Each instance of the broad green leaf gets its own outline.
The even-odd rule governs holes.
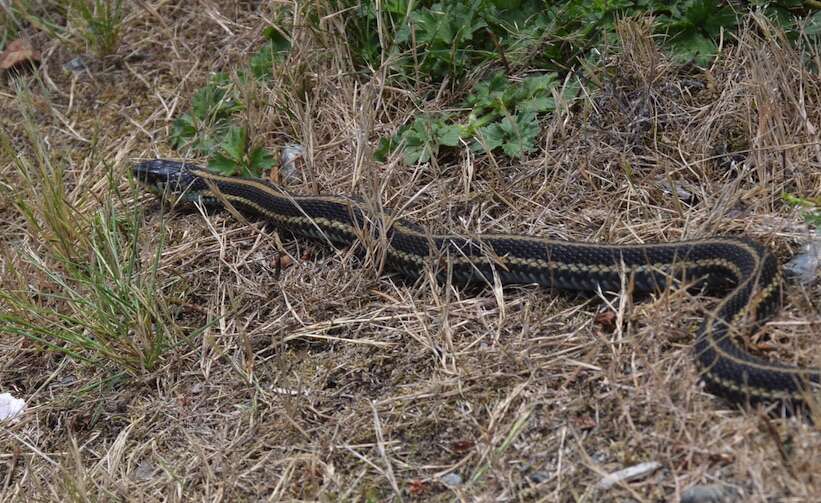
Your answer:
[[[387,161],[388,157],[395,151],[396,145],[392,137],[382,137],[379,142],[379,146],[377,148],[374,152],[374,159],[379,162],[383,162]]]
[[[807,35],[812,36],[816,36],[821,35],[821,11],[818,11],[811,17],[805,27],[804,31]]]
[[[550,93],[550,91],[555,85],[557,78],[555,73],[549,73],[547,74],[530,77],[526,79],[521,83],[524,90],[524,94],[528,97],[532,97],[546,93]]]
[[[453,125],[439,125],[436,129],[436,140],[443,145],[453,147],[458,146],[460,141],[460,127]]]
[[[272,168],[275,164],[275,160],[272,154],[266,149],[262,147],[256,147],[251,153],[249,157],[249,174],[253,176],[260,176],[265,171]]]
[[[197,136],[197,138],[192,145],[192,149],[196,152],[203,155],[209,156],[217,150],[218,144],[214,134],[208,131],[200,131]]]
[[[174,121],[170,136],[170,143],[173,148],[180,149],[189,143],[197,135],[197,129],[194,123],[193,117],[189,113],[185,113]]]
[[[232,176],[237,174],[238,170],[238,166],[236,162],[228,158],[221,153],[217,153],[210,158],[208,162],[208,168],[226,176]]]
[[[231,126],[228,130],[220,146],[226,156],[237,163],[241,163],[245,153],[247,144],[247,132],[245,128],[235,126]]]
[[[555,101],[552,97],[536,97],[520,102],[517,106],[517,111],[520,112],[535,112],[533,113],[542,112],[546,112],[555,110]]]
[[[500,123],[496,122],[480,128],[478,135],[482,142],[477,142],[477,149],[480,150],[484,148],[490,151],[494,150],[502,145],[505,140],[505,132]]]
[[[716,47],[713,41],[698,33],[691,33],[689,36],[677,38],[671,42],[674,60],[683,63],[693,61],[699,65],[704,65],[708,63],[715,54]]]
[[[291,41],[279,30],[272,26],[268,26],[263,31],[263,35],[270,41],[272,49],[276,52],[286,52],[290,51],[291,45]]]
[[[470,105],[479,113],[484,109],[496,108],[498,103],[502,98],[506,90],[509,86],[507,78],[500,72],[495,74],[488,79],[482,81],[475,85],[473,91],[466,100],[467,104]]]
[[[420,163],[428,162],[430,159],[430,150],[427,145],[415,145],[413,146],[406,146],[404,151],[403,160],[405,164],[411,166]]]
[[[502,122],[502,128],[506,134],[506,140],[502,147],[503,150],[508,156],[516,158],[521,157],[525,152],[529,152],[535,148],[535,142],[540,130],[535,114],[530,113],[528,114],[521,114],[512,119],[507,116]]]

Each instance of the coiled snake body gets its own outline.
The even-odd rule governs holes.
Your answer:
[[[140,162],[134,169],[134,177],[149,189],[169,197],[220,205],[228,203],[242,212],[255,215],[297,235],[329,241],[335,245],[354,245],[364,232],[374,232],[373,222],[389,221],[383,232],[386,244],[385,266],[415,279],[432,265],[446,264],[454,281],[461,284],[492,281],[495,275],[503,284],[537,284],[544,287],[572,290],[619,290],[623,273],[629,275],[637,292],[660,291],[672,282],[684,279],[707,291],[724,295],[715,308],[707,312],[697,332],[694,351],[699,371],[709,391],[736,403],[779,402],[791,409],[812,399],[821,381],[821,371],[772,362],[753,355],[736,342],[738,336],[758,327],[780,307],[781,273],[776,257],[765,247],[755,241],[734,237],[720,237],[671,243],[617,245],[559,241],[520,235],[492,234],[470,237],[453,234],[435,235],[418,225],[403,219],[384,218],[391,210],[375,216],[355,200],[344,196],[295,196],[270,182],[258,179],[221,176],[189,164],[164,160]]]

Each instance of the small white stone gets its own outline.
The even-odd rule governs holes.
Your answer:
[[[620,482],[627,482],[647,476],[659,469],[662,465],[657,462],[646,462],[623,469],[612,473],[602,478],[596,486],[600,489],[605,490]]]
[[[305,149],[302,145],[296,144],[288,144],[283,147],[281,155],[280,170],[284,178],[289,181],[294,181],[298,179],[299,169],[297,166],[297,159],[304,158],[305,154]]]
[[[24,400],[15,398],[10,393],[2,393],[0,396],[0,421],[15,421],[19,419],[19,415],[25,410],[26,404]]]
[[[790,276],[794,277],[802,284],[807,285],[811,283],[816,279],[818,270],[821,265],[821,228],[818,228],[814,239],[805,244],[801,253],[796,255],[784,265],[784,269]]]
[[[460,486],[463,482],[462,477],[458,473],[452,472],[454,473],[449,473],[441,477],[440,480],[444,485],[451,488]]]

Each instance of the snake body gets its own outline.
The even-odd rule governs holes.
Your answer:
[[[706,313],[696,335],[694,351],[700,374],[709,392],[738,403],[778,402],[791,410],[816,398],[821,377],[821,369],[801,368],[756,357],[735,341],[761,325],[781,306],[781,271],[776,258],[768,248],[755,241],[739,237],[722,237],[667,243],[620,245],[560,241],[522,235],[494,234],[467,237],[456,234],[433,234],[414,222],[395,217],[389,208],[375,214],[354,198],[333,195],[311,196],[293,195],[267,180],[221,176],[190,164],[165,160],[142,161],[134,169],[134,177],[149,190],[174,198],[214,205],[229,205],[247,214],[256,216],[296,235],[326,241],[336,246],[351,246],[364,237],[380,238],[378,222],[382,222],[381,237],[385,243],[385,266],[413,279],[431,267],[446,270],[456,284],[493,282],[495,277],[503,284],[536,284],[549,288],[581,291],[620,290],[622,275],[630,276],[635,292],[657,292],[680,280],[721,297],[716,307]]]

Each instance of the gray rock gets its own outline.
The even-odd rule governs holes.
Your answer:
[[[740,495],[738,490],[731,486],[718,483],[713,484],[699,485],[692,486],[684,490],[681,499],[681,503],[732,503],[740,500]]]

